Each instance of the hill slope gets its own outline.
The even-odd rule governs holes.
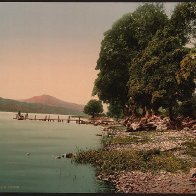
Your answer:
[[[42,95],[40,96],[35,96],[31,98],[22,100],[23,102],[32,103],[37,103],[46,105],[51,106],[60,107],[64,107],[68,109],[75,110],[77,110],[81,112],[83,111],[84,105],[81,105],[73,103],[68,102],[58,99],[55,97],[48,95]]]
[[[56,114],[60,114],[69,115],[67,114],[74,115],[83,115],[83,112],[79,111],[79,110],[62,107],[51,106],[37,103],[30,103],[18,101],[10,99],[8,99],[0,98],[0,111],[19,112],[17,111],[32,113],[43,113]]]

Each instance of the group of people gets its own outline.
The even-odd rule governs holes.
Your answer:
[[[28,113],[24,114],[26,115],[21,115],[23,114],[19,111],[17,115],[16,116],[17,119],[23,120],[26,119],[24,120],[28,119]]]

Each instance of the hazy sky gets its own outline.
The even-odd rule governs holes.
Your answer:
[[[85,3],[52,2],[38,3],[33,2],[19,3],[5,3],[1,2],[0,7],[0,97],[6,98],[17,99],[29,98],[37,95],[48,94],[66,101],[84,104],[91,98],[91,94],[94,82],[98,73],[95,69],[96,64],[99,54],[101,40],[103,39],[103,33],[110,28],[112,24],[124,14],[129,12],[133,12],[141,3],[103,3],[99,2]],[[165,7],[168,14],[172,11],[176,3],[171,3],[167,2]]]

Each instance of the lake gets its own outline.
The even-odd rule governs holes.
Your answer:
[[[92,166],[77,164],[67,158],[55,159],[56,156],[70,152],[74,153],[81,149],[85,150],[90,149],[95,149],[100,147],[100,138],[95,135],[101,133],[101,127],[97,126],[78,124],[74,122],[70,123],[64,123],[41,121],[19,120],[14,120],[15,113],[9,112],[0,112],[0,192],[32,192],[55,193],[86,193],[109,192],[109,187],[105,184],[97,180],[95,176],[95,170]],[[42,117],[44,118],[46,114],[36,114],[37,118]],[[35,116],[35,114],[29,114],[29,118]],[[50,114],[51,119],[54,116],[57,118],[57,115],[52,115]],[[27,153],[31,153],[28,157]]]

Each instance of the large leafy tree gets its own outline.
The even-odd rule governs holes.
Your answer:
[[[139,58],[135,59],[132,66],[130,70],[129,91],[129,95],[133,98],[134,102],[138,104],[138,106],[145,106],[148,113],[150,111],[157,112],[158,108],[162,106],[163,107],[168,108],[170,118],[173,119],[172,110],[175,105],[176,105],[178,100],[183,100],[189,98],[192,94],[195,86],[192,77],[187,78],[183,80],[177,80],[177,75],[181,76],[181,72],[183,68],[180,67],[180,63],[189,50],[180,46],[180,41],[178,37],[174,37],[169,35],[164,31],[158,31],[156,35],[146,48],[142,53]],[[193,67],[188,70],[186,68],[187,74],[190,74],[190,70],[193,71]]]
[[[195,40],[196,10],[196,3],[179,3],[176,7],[170,19],[168,19],[163,9],[162,4],[146,4],[138,8],[135,12],[124,16],[114,24],[110,30],[106,32],[101,47],[100,55],[97,64],[96,69],[100,71],[94,85],[93,94],[98,95],[99,99],[109,104],[118,103],[121,107],[130,106],[129,113],[134,114],[137,108],[141,107],[143,111],[148,113],[151,111],[156,112],[160,106],[167,108],[172,120],[172,110],[179,100],[182,101],[191,98],[195,85],[193,81],[194,79],[195,68],[190,60],[189,49],[185,48],[185,44],[191,40]]]
[[[101,102],[101,101],[94,99],[90,100],[85,106],[84,109],[84,113],[92,116],[93,119],[96,115],[98,115],[103,112],[103,106]]]
[[[151,111],[156,112],[160,106],[167,108],[169,112],[170,119],[173,119],[173,108],[177,103],[179,101],[190,99],[194,91],[195,87],[194,79],[195,73],[195,69],[194,62],[188,54],[189,49],[183,46],[189,41],[192,36],[191,31],[193,34],[195,27],[194,22],[196,15],[195,3],[184,3],[177,6],[170,20],[164,28],[157,31],[157,32],[145,49],[140,51],[130,64],[129,92],[130,99],[133,106],[144,108],[148,115]],[[177,22],[180,27],[175,26]]]
[[[127,83],[129,79],[129,66],[131,59],[133,59],[138,52],[139,51],[146,47],[146,46],[157,30],[161,28],[165,25],[167,21],[167,17],[163,10],[161,4],[146,4],[139,7],[134,13],[130,13],[125,15],[119,20],[113,24],[112,28],[104,34],[104,38],[101,44],[101,49],[99,57],[97,64],[96,69],[100,71],[94,85],[93,95],[98,95],[99,99],[107,103],[119,103],[123,108],[128,102],[128,88]]]

